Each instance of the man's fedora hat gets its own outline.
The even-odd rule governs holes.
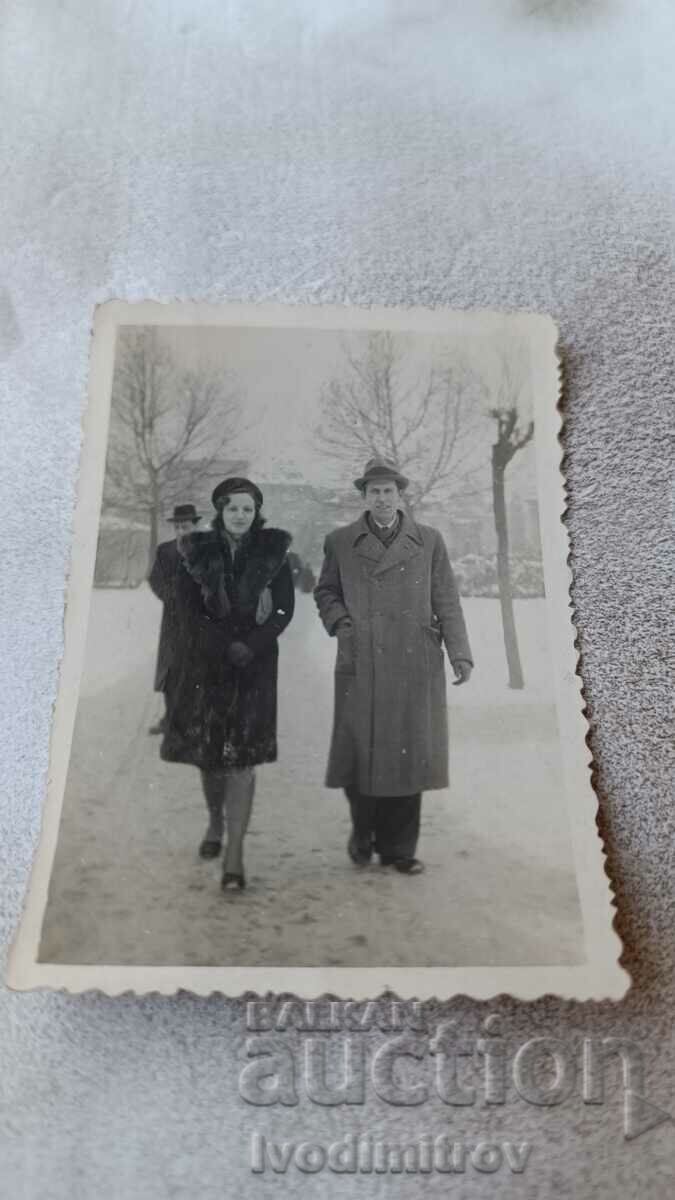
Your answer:
[[[197,513],[195,506],[191,504],[182,504],[174,506],[173,516],[168,518],[169,523],[174,523],[186,521],[191,521],[196,524],[201,518],[201,515]]]
[[[263,495],[260,489],[249,479],[242,477],[231,477],[218,484],[214,490],[211,497],[214,508],[218,509],[227,496],[237,493],[248,493],[253,498],[258,510],[263,506]]]
[[[377,480],[393,480],[402,491],[408,486],[409,480],[399,470],[396,464],[391,460],[380,456],[376,456],[369,460],[365,468],[362,476],[354,481],[354,486],[362,492],[368,484]]]

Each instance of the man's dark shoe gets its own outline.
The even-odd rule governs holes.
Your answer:
[[[403,859],[398,859],[393,862],[394,869],[403,874],[410,875],[418,875],[424,872],[425,868],[423,863],[419,860],[415,858],[407,858]]]
[[[349,857],[356,866],[367,866],[371,860],[371,852],[358,845],[353,834],[349,838],[347,849]]]
[[[201,843],[199,847],[199,856],[203,859],[207,860],[217,858],[220,854],[222,850],[222,840],[206,836]]]

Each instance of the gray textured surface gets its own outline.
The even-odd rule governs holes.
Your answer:
[[[92,309],[102,298],[181,297],[507,306],[550,310],[560,323],[567,362],[566,441],[577,615],[601,811],[633,990],[619,1006],[453,1002],[446,1007],[474,1029],[484,1012],[501,1010],[514,1037],[553,1032],[571,1044],[583,1034],[622,1034],[644,1041],[649,1097],[674,1109],[672,1023],[675,956],[673,888],[673,588],[675,75],[672,66],[675,13],[669,1],[477,0],[471,6],[427,0],[160,3],[7,0],[1,15],[2,134],[9,171],[0,197],[3,436],[0,494],[3,528],[1,862],[3,939],[14,930],[38,830],[57,666]],[[330,1141],[346,1120],[305,1100],[294,1110],[253,1110],[237,1100],[236,1073],[242,1045],[241,1007],[218,1000],[3,994],[0,1001],[1,1195],[17,1200],[115,1199],[280,1194],[285,1184],[319,1195],[352,1195],[356,1182],[336,1176],[253,1178],[246,1163],[247,1130]],[[675,1128],[668,1125],[625,1144],[620,1133],[620,1093],[615,1085],[604,1108],[584,1108],[577,1092],[559,1108],[457,1109],[453,1127],[472,1135],[492,1129],[533,1140],[535,1158],[524,1176],[432,1177],[426,1184],[433,1194],[658,1197],[674,1192]],[[443,1112],[391,1109],[371,1100],[356,1123],[397,1137],[442,1128]],[[361,1190],[417,1196],[420,1179],[359,1180]]]

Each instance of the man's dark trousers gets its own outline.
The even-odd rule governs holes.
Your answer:
[[[383,858],[393,861],[414,858],[420,829],[421,793],[403,796],[389,797],[363,795],[354,787],[344,789],[350,805],[353,828],[353,842],[355,850],[369,858],[373,850]]]

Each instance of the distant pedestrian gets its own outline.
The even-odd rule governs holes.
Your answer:
[[[203,859],[220,855],[226,819],[227,839],[222,878],[223,890],[245,888],[243,845],[253,804],[256,765],[276,761],[278,639],[294,616],[294,586],[286,555],[292,538],[285,530],[264,527],[262,491],[248,479],[236,477],[221,482],[211,496],[217,514],[209,531],[191,533],[180,543],[185,568],[178,572],[176,591],[177,634],[174,685],[170,693],[165,734],[160,751],[163,760],[198,766],[209,816],[208,828],[198,850]]]
[[[295,587],[304,594],[308,594],[312,592],[316,583],[316,579],[310,565],[304,562],[298,554],[294,552],[289,552],[288,559]]]
[[[469,680],[473,664],[458,592],[441,533],[414,521],[403,508],[402,495],[409,482],[392,461],[373,457],[355,484],[364,499],[365,512],[356,522],[331,533],[326,539],[324,564],[314,596],[327,633],[337,637],[334,723],[325,785],[344,789],[350,804],[353,826],[347,850],[356,865],[367,865],[375,850],[383,863],[405,874],[420,874],[424,865],[416,858],[422,791],[448,786],[448,721],[443,649],[444,643],[458,684]]]
[[[162,694],[164,699],[164,711],[161,719],[147,730],[149,734],[158,735],[164,733],[166,721],[167,690],[170,685],[170,673],[176,637],[175,591],[177,573],[180,565],[179,543],[182,537],[193,530],[201,518],[192,504],[183,504],[174,506],[173,516],[168,519],[174,526],[175,538],[162,543],[157,548],[155,559],[148,581],[153,592],[161,601],[163,606],[155,673],[154,690]]]

